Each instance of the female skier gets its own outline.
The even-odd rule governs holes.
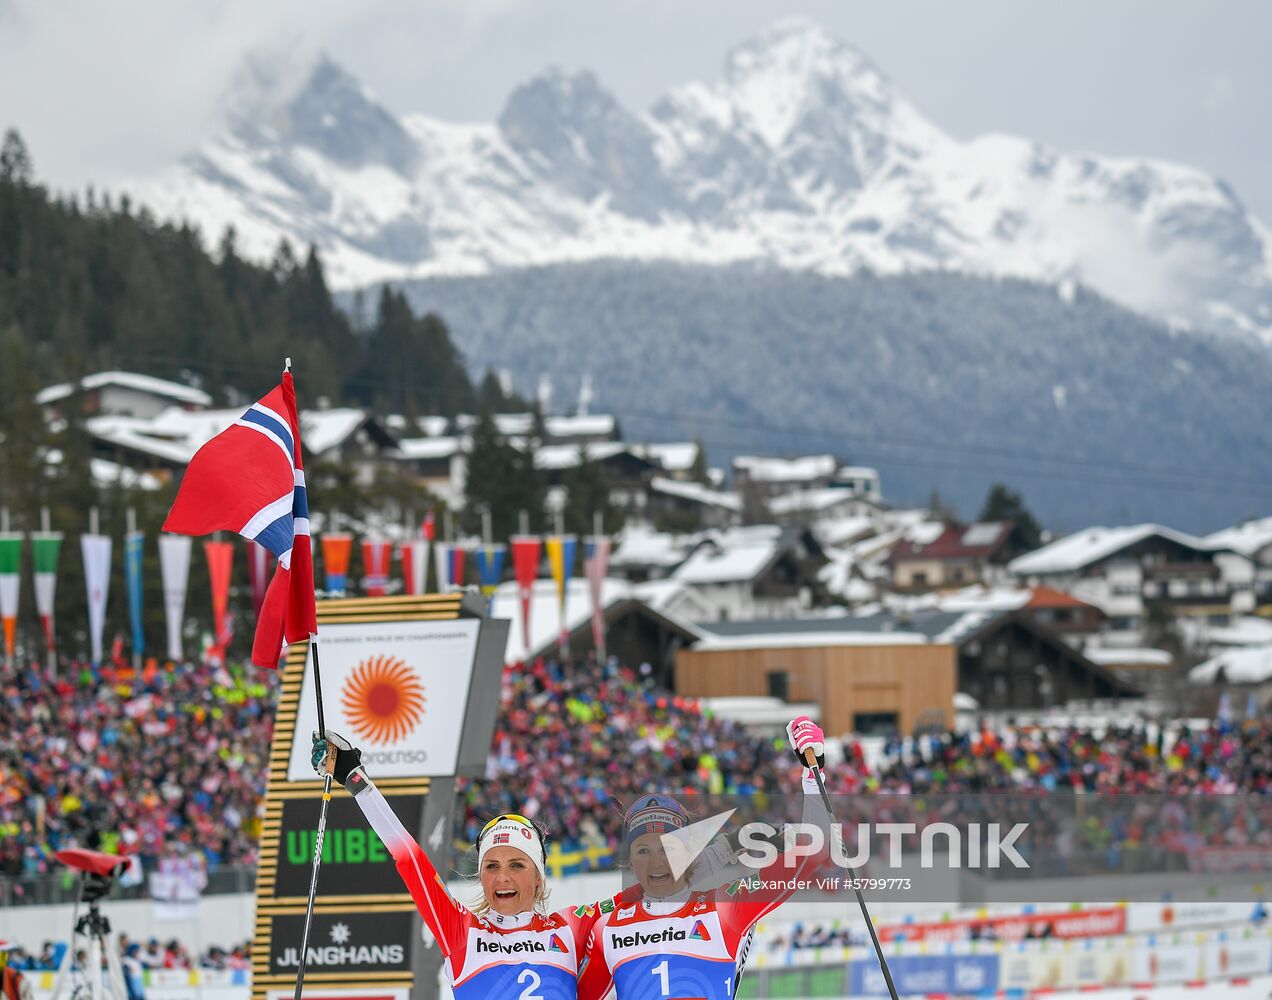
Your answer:
[[[793,882],[805,877],[826,853],[796,854],[789,861],[783,856],[757,876],[763,882],[782,882],[787,889],[755,889],[737,882],[727,892],[699,891],[701,873],[686,865],[687,855],[675,858],[680,844],[663,836],[690,825],[688,816],[678,801],[666,795],[643,795],[627,810],[627,841],[632,869],[638,884],[616,897],[612,911],[600,915],[592,928],[585,971],[579,985],[580,997],[601,995],[612,978],[616,1000],[663,1000],[686,997],[719,1000],[733,997],[755,924],[793,893]],[[789,743],[802,763],[811,748],[819,768],[824,766],[824,733],[811,719],[801,716],[787,726]],[[804,822],[818,825],[826,838],[829,824],[812,769],[804,767]]]
[[[599,908],[591,906],[551,913],[547,912],[544,840],[540,830],[526,817],[509,813],[490,819],[477,838],[478,872],[483,899],[470,910],[453,899],[423,849],[406,830],[360,764],[360,752],[339,735],[328,731],[325,739],[314,733],[312,763],[319,775],[331,774],[351,793],[370,824],[389,851],[422,916],[442,949],[456,1000],[491,998],[498,1000],[575,1000],[585,943]],[[597,980],[597,989],[607,988],[609,983]]]

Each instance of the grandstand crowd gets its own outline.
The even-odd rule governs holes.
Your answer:
[[[126,974],[150,970],[187,970],[191,969],[250,970],[251,941],[244,941],[230,948],[213,945],[194,955],[186,945],[175,938],[164,943],[153,937],[145,944],[132,940],[127,933],[119,933],[117,940],[121,964]],[[45,941],[39,951],[28,951],[20,945],[14,946],[9,955],[9,965],[21,971],[53,971],[59,968],[66,946],[63,942]],[[88,959],[82,949],[75,957],[81,967]]]
[[[138,855],[147,871],[172,852],[202,853],[207,865],[255,862],[259,834],[258,806],[263,793],[278,680],[268,671],[237,672],[196,664],[164,669],[152,663],[140,671],[110,663],[95,671],[84,663],[65,664],[55,673],[47,666],[35,663],[0,668],[0,700],[7,738],[0,744],[0,875],[36,875],[61,869],[52,854],[70,845]]]
[[[191,665],[135,671],[116,664],[96,670],[75,662],[54,673],[40,664],[0,667],[0,701],[10,738],[0,744],[0,876],[34,875],[59,869],[52,853],[70,845],[139,855],[147,872],[171,852],[201,854],[207,866],[255,863],[277,678],[273,673]],[[621,809],[634,793],[656,788],[677,793],[769,793],[794,789],[797,767],[782,744],[759,738],[654,684],[646,673],[611,663],[534,661],[507,669],[486,779],[460,782],[455,832],[457,846],[471,845],[481,824],[492,815],[513,810],[534,816],[558,842],[613,849],[620,839]],[[828,772],[833,792],[979,792],[1027,788],[1206,793],[1267,792],[1272,788],[1272,729],[1265,720],[1158,731],[1135,725],[1101,731],[1006,728],[894,740],[870,761],[853,740],[844,742],[846,760]]]

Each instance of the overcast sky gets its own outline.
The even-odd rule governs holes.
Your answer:
[[[669,87],[694,79],[715,79],[727,48],[780,17],[801,12],[865,51],[933,122],[959,137],[1000,130],[1044,141],[1065,150],[1168,158],[1220,174],[1266,222],[1272,223],[1272,132],[1267,104],[1272,95],[1272,4],[1262,0],[917,0],[603,0],[228,0],[0,0],[0,126],[16,125],[29,141],[39,175],[60,187],[111,183],[166,163],[194,144],[209,126],[215,102],[246,53],[264,47],[297,55],[326,49],[397,112],[418,111],[453,120],[491,120],[513,86],[550,65],[591,68],[629,107],[644,108]]]

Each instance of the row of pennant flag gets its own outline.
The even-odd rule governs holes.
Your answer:
[[[524,646],[529,651],[533,586],[545,558],[556,589],[562,645],[566,642],[566,598],[579,553],[577,537],[572,535],[515,535],[506,543],[460,543],[431,540],[432,518],[425,521],[419,536],[399,543],[370,537],[361,541],[363,594],[372,597],[394,593],[427,594],[431,561],[437,593],[468,587],[470,559],[476,570],[476,582],[491,611],[495,592],[504,577],[510,557],[520,605]],[[193,540],[189,535],[160,534],[158,548],[167,636],[166,656],[175,661],[183,660],[183,628]],[[112,537],[90,532],[80,536],[88,610],[91,657],[94,664],[101,663],[111,575]],[[229,602],[235,546],[233,542],[211,539],[203,542],[212,599],[214,637],[204,656],[222,661],[235,628]],[[31,533],[36,605],[49,655],[56,653],[54,608],[62,533],[48,531]],[[20,599],[20,571],[25,534],[4,533],[0,535],[0,614],[6,658],[13,659]],[[124,536],[124,577],[133,654],[140,657],[147,650],[143,625],[143,565],[145,534],[132,530]],[[591,597],[593,643],[600,657],[604,655],[602,587],[608,567],[612,539],[597,535],[583,540],[584,570]],[[328,597],[347,596],[355,538],[348,533],[330,532],[318,536]],[[254,611],[259,616],[270,580],[273,556],[258,542],[247,540],[247,564]],[[400,586],[393,573],[395,549],[401,569]]]

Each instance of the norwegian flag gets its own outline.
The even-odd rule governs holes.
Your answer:
[[[288,643],[304,639],[317,631],[308,507],[294,385],[291,372],[284,372],[281,383],[244,413],[235,423],[203,445],[192,458],[163,529],[170,532],[197,535],[228,529],[260,544],[277,558],[277,565],[259,614],[252,652],[254,665],[276,669]]]

